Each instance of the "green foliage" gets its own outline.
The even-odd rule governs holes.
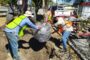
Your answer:
[[[7,3],[11,0],[0,0],[0,4],[3,5],[9,4]]]
[[[0,4],[2,5],[6,5],[11,3],[16,5],[16,1],[18,0],[0,0]]]

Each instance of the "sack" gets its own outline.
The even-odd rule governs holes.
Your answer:
[[[43,27],[36,33],[35,32],[34,38],[40,42],[45,42],[49,40],[51,36],[51,30],[50,32],[51,25],[47,23],[41,26]]]

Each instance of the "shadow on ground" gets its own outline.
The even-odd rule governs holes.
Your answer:
[[[60,39],[58,39],[51,37],[50,40],[51,41],[58,47],[60,46],[62,42],[61,43]]]
[[[19,48],[27,49],[31,48],[35,51],[39,51],[40,50],[44,47],[46,43],[41,43],[37,41],[39,40],[36,40],[36,39],[32,37],[29,41],[29,42],[24,41],[26,40],[21,40],[17,43],[19,43]],[[28,44],[28,46],[23,46],[23,44]]]

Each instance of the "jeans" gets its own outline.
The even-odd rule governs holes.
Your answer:
[[[62,42],[64,50],[68,49],[65,47],[67,47],[67,43],[69,36],[71,32],[72,31],[64,31],[62,35]]]
[[[16,34],[12,32],[5,32],[8,39],[8,43],[10,44],[11,50],[11,51],[13,58],[14,59],[18,60],[19,59],[18,50],[18,36],[14,35]]]

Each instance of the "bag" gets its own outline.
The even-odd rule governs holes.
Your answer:
[[[51,36],[51,30],[50,32],[51,25],[47,23],[41,26],[43,27],[38,31],[37,32],[36,34],[35,32],[34,38],[40,42],[45,42],[49,40]]]

